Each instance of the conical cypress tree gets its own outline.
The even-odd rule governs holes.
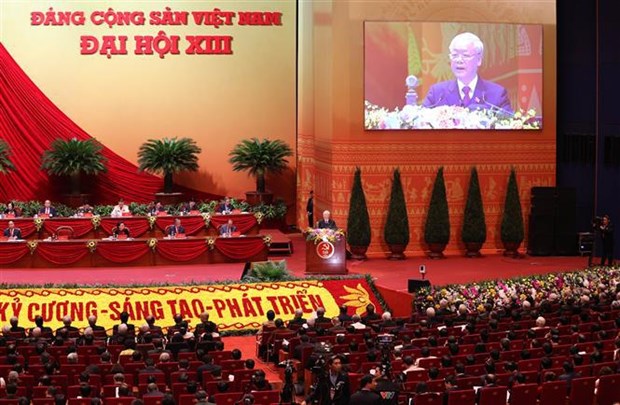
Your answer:
[[[443,167],[440,167],[437,173],[433,188],[427,216],[426,220],[424,237],[427,244],[448,244],[450,236],[450,229],[449,214],[444,180],[443,171]]]
[[[524,228],[521,204],[519,196],[519,193],[516,176],[516,171],[512,167],[509,179],[507,189],[501,226],[501,242],[516,243],[520,244],[524,238]]]
[[[406,205],[399,170],[398,168],[393,171],[393,181],[391,189],[391,193],[387,219],[384,229],[384,239],[387,244],[396,245],[407,245],[410,239],[408,218]]]
[[[461,235],[463,243],[484,243],[486,240],[486,228],[485,217],[478,176],[476,167],[471,168],[470,180],[467,199],[464,214],[462,233]]]
[[[349,207],[349,213],[347,221],[347,241],[352,246],[369,246],[370,243],[371,231],[368,210],[361,180],[361,169],[357,166],[354,176]]]

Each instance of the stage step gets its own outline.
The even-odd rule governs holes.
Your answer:
[[[287,241],[289,242],[272,242],[269,248],[269,254],[272,255],[291,255],[293,252],[293,246],[291,241]]]

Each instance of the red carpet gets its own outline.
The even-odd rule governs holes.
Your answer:
[[[143,267],[78,268],[62,269],[57,268],[19,269],[0,269],[0,283],[17,284],[42,285],[46,284],[117,285],[149,284],[203,282],[223,280],[239,280],[245,264],[239,263],[233,264],[193,265]]]

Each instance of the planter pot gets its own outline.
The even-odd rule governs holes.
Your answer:
[[[268,204],[272,204],[274,196],[272,192],[266,192],[260,193],[262,192],[251,191],[253,192],[246,192],[246,200],[251,206],[256,205],[261,203]]]
[[[163,205],[175,205],[181,203],[183,199],[183,193],[178,192],[168,193],[161,192],[155,194],[155,199],[156,201],[160,201]]]
[[[474,258],[481,257],[481,255],[480,250],[483,244],[484,243],[472,242],[465,242],[466,251],[465,255],[469,258]]]
[[[369,246],[351,246],[350,244],[351,258],[351,259],[356,260],[366,260],[367,258],[366,254],[368,247]]]
[[[521,256],[518,250],[521,244],[521,242],[516,243],[514,242],[503,242],[504,248],[505,249],[503,255],[507,257],[519,258]]]
[[[428,256],[432,259],[441,259],[445,258],[443,251],[444,251],[447,244],[443,243],[429,243],[428,245],[429,249]]]
[[[403,244],[388,244],[390,251],[390,256],[387,258],[390,260],[404,260],[406,257],[404,253],[405,249],[406,249],[407,245]]]
[[[63,201],[66,205],[70,207],[75,208],[79,207],[85,204],[92,204],[91,197],[92,199],[92,194],[68,194],[63,196]]]

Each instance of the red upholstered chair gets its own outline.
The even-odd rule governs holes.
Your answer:
[[[0,405],[18,405],[18,399],[10,399],[2,398],[4,399],[0,399]]]
[[[571,381],[571,390],[569,400],[569,404],[573,405],[584,404],[592,404],[594,401],[594,390],[596,378],[594,377],[586,377],[584,378],[576,378]]]
[[[197,400],[194,394],[183,394],[181,395],[180,395],[178,400],[177,403],[179,405],[194,405],[197,401]]]
[[[74,233],[74,229],[70,226],[59,226],[56,230],[55,235],[56,239],[61,240],[66,240],[73,239]]]
[[[538,393],[538,384],[523,384],[515,386],[511,389],[510,396],[510,403],[513,405],[535,405],[537,401]]]
[[[161,405],[162,401],[164,397],[163,395],[159,396],[144,396],[142,399],[144,403],[144,405]]]
[[[117,398],[113,397],[105,397],[103,402],[107,405],[131,405],[131,403],[137,398],[133,397],[121,397]]]
[[[33,398],[32,401],[32,405],[55,405],[55,399],[53,398]]]
[[[225,393],[220,393],[216,394],[213,396],[215,400],[216,405],[232,405],[234,404],[242,398],[244,394],[243,392],[233,392],[227,393],[229,392]]]
[[[69,398],[68,405],[90,405],[91,401],[91,398]]]
[[[505,405],[507,397],[507,387],[484,387],[480,389],[480,396],[479,405]]]
[[[542,392],[541,392],[539,405],[552,405],[563,404],[565,400],[566,394],[566,381],[550,381],[542,384]]]
[[[601,376],[599,380],[599,384],[596,396],[598,405],[611,405],[620,398],[620,375],[616,374],[612,375]]]
[[[253,392],[252,394],[255,399],[254,405],[269,405],[275,403],[279,403],[280,399],[280,392],[277,390],[272,390],[268,391],[261,391]]]
[[[414,396],[414,405],[441,405],[443,400],[443,396],[436,393],[425,393],[423,394],[419,394]]]
[[[474,390],[470,389],[466,390],[462,390],[450,391],[448,394],[448,405],[475,405],[476,398]]]

